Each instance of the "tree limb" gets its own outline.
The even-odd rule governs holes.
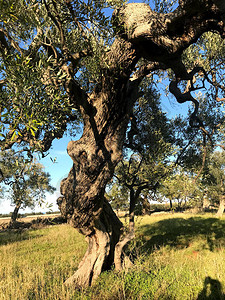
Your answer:
[[[6,30],[2,28],[0,28],[0,48],[2,45],[4,50],[5,48],[8,52],[10,50],[10,46],[8,45],[10,45],[22,55],[23,53],[22,47],[21,49],[19,45],[16,41],[15,42]],[[8,39],[8,43],[6,39],[6,37]]]

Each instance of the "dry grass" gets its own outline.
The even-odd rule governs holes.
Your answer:
[[[204,216],[197,216],[180,214],[162,215],[137,218],[137,239],[129,246],[135,260],[132,268],[121,273],[111,272],[103,273],[94,286],[85,290],[78,291],[73,289],[66,289],[63,285],[64,280],[74,272],[86,249],[84,238],[68,225],[58,225],[36,230],[27,230],[21,233],[14,232],[10,233],[0,232],[0,300],[31,300],[36,299],[41,300],[98,299],[178,299],[217,299],[225,299],[225,289],[225,218],[219,220],[210,215]]]
[[[28,216],[24,218],[18,218],[17,221],[20,222],[24,222],[26,223],[31,222],[36,219],[39,218],[43,219],[50,218],[54,218],[60,216],[60,212],[59,214],[55,214],[39,215],[34,215]],[[9,224],[10,220],[10,217],[2,217],[4,218],[0,218],[0,227],[3,224]]]

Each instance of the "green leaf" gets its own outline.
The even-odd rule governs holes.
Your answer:
[[[35,138],[35,133],[33,129],[31,127],[30,129],[31,133]]]
[[[15,129],[11,138],[11,141],[15,140],[17,136],[16,130],[15,132]]]

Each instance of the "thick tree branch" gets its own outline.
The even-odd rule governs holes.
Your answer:
[[[189,75],[188,77],[191,81],[191,86],[187,92],[182,93],[178,87],[179,80],[174,80],[170,82],[169,89],[170,91],[175,97],[179,104],[180,103],[184,103],[188,101],[191,101],[194,105],[194,112],[191,114],[190,119],[190,126],[199,128],[200,127],[204,127],[202,122],[197,116],[199,106],[199,102],[191,95],[191,91],[194,90],[193,86],[192,84],[194,75],[198,72],[199,72],[199,68],[194,68],[194,70],[187,75]]]
[[[143,3],[132,3],[124,6],[114,13],[114,22],[118,28],[118,33],[129,41],[134,45],[140,56],[152,61],[163,63],[169,68],[172,68],[178,78],[182,78],[187,72],[181,62],[181,55],[184,49],[195,42],[205,32],[209,30],[215,30],[219,32],[223,38],[225,35],[225,27],[223,22],[225,10],[223,5],[217,1],[205,0],[203,4],[201,0],[195,1],[181,1],[182,5],[173,12],[168,14],[162,14],[152,11],[148,5]]]
[[[10,35],[5,29],[1,28],[0,29],[0,49],[1,47],[3,51],[5,49],[7,52],[10,51],[10,46],[14,48],[16,50],[22,55],[23,54],[23,50],[22,49],[17,42],[13,40],[13,39]]]

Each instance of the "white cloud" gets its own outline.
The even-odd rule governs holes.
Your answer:
[[[47,193],[45,202],[42,207],[38,206],[36,206],[33,210],[29,208],[22,209],[18,212],[23,214],[23,213],[42,212],[47,212],[51,210],[52,211],[59,211],[58,206],[56,202],[58,197],[61,195],[59,191],[57,191],[52,194]],[[14,206],[12,206],[10,200],[4,200],[4,199],[0,201],[0,214],[8,214],[14,210]],[[51,203],[52,206],[50,208],[48,207]]]
[[[0,214],[8,214],[8,213],[13,211],[13,206],[11,206],[11,202],[10,200],[6,200],[2,199],[1,201],[0,199]]]

